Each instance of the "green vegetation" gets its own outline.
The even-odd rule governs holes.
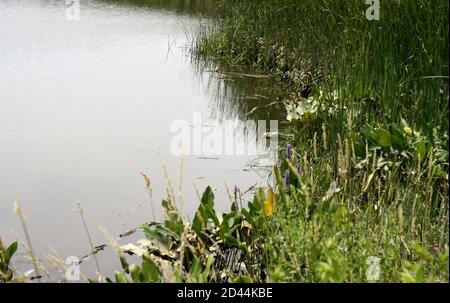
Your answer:
[[[341,97],[334,105],[340,110],[331,121],[327,121],[334,133],[346,131],[347,115],[353,114],[353,126],[366,122],[385,122],[391,120],[399,122],[402,117],[414,126],[425,129],[430,136],[434,127],[440,127],[444,132],[448,126],[448,55],[448,2],[441,0],[401,1],[389,0],[382,3],[380,21],[368,21],[363,13],[368,6],[362,1],[329,0],[309,1],[281,0],[243,1],[228,0],[222,2],[223,19],[218,21],[212,32],[207,30],[196,45],[197,53],[221,65],[250,66],[275,75],[291,84],[293,91],[306,91],[311,85],[326,92],[338,91]]]
[[[235,194],[230,212],[221,215],[214,210],[214,195],[208,186],[203,194],[193,222],[184,221],[176,206],[173,193],[168,189],[169,196],[162,204],[166,211],[165,221],[140,227],[147,238],[121,247],[115,245],[123,268],[115,274],[115,282],[156,282],[167,281],[190,282],[368,282],[367,275],[371,265],[367,258],[379,257],[381,269],[378,282],[449,282],[448,117],[448,4],[447,0],[382,1],[379,21],[368,21],[363,13],[367,8],[365,1],[333,0],[224,0],[219,2],[219,17],[212,28],[205,30],[194,46],[197,58],[224,70],[249,68],[271,76],[284,84],[288,93],[281,96],[289,125],[280,136],[287,149],[280,152],[282,160],[273,172],[273,185],[267,189],[259,189],[252,200],[244,207]],[[139,255],[142,259],[141,265],[129,264],[124,253]],[[0,264],[2,272],[8,273],[9,254],[3,254]]]
[[[13,256],[15,253],[18,247],[17,242],[14,242],[7,247],[3,247],[3,243],[0,238],[0,283],[4,283],[7,282],[12,281],[14,277],[14,273],[10,267],[10,261]]]
[[[274,193],[270,186],[266,195],[261,188],[246,207],[238,208],[242,201],[233,201],[230,212],[223,214],[215,213],[213,191],[208,187],[202,195],[201,203],[191,224],[184,222],[171,199],[162,202],[166,212],[166,219],[164,223],[141,226],[147,239],[137,241],[138,245],[128,244],[119,248],[123,270],[116,272],[115,282],[279,282],[284,281],[299,282],[366,282],[369,268],[368,257],[375,256],[380,259],[380,282],[444,282],[449,280],[448,223],[448,208],[431,206],[417,195],[420,189],[416,190],[412,205],[399,196],[388,201],[390,195],[399,195],[391,186],[386,194],[380,187],[368,192],[364,201],[353,200],[348,195],[352,186],[346,185],[341,189],[333,180],[327,190],[317,184],[327,183],[327,177],[318,175],[311,169],[295,166],[289,161],[284,161],[283,165],[290,176],[284,180],[279,169],[274,170],[278,192]],[[142,265],[128,265],[123,252],[142,256]],[[368,182],[380,184],[382,176],[368,177]],[[440,214],[431,214],[435,208],[441,208]],[[377,191],[383,192],[381,197]]]
[[[164,223],[148,225],[143,225],[142,229],[147,239],[138,241],[138,245],[130,244],[121,247],[119,253],[135,254],[142,257],[143,261],[141,266],[128,264],[122,254],[121,260],[123,271],[115,274],[115,282],[157,282],[161,281],[170,282],[258,282],[265,281],[265,268],[267,264],[267,252],[264,248],[265,244],[264,237],[271,234],[269,221],[263,210],[263,193],[256,195],[253,201],[248,203],[248,208],[239,209],[237,200],[233,202],[231,212],[224,214],[218,214],[214,209],[214,196],[211,188],[207,187],[201,198],[201,202],[191,225],[183,220],[171,198],[164,200],[162,204],[166,211],[166,219]]]
[[[290,171],[284,187],[279,186],[279,213],[272,218],[271,227],[276,235],[270,244],[274,249],[273,261],[269,262],[270,279],[278,281],[365,281],[365,261],[368,256],[377,256],[381,259],[382,281],[448,281],[448,37],[448,2],[436,0],[404,1],[382,1],[379,21],[368,21],[363,13],[368,7],[364,1],[299,1],[291,0],[269,1],[239,1],[227,0],[222,3],[223,20],[218,21],[213,31],[206,31],[195,46],[199,57],[211,61],[218,66],[248,66],[272,75],[287,84],[293,94],[284,100],[290,125],[283,140],[290,144],[288,161],[282,165],[283,171]]]
[[[223,17],[211,31],[206,31],[195,46],[199,57],[211,61],[218,66],[252,67],[285,82],[293,95],[285,100],[288,120],[292,122],[283,139],[292,145],[291,167],[301,167],[300,171],[291,171],[288,185],[279,192],[278,199],[286,193],[271,226],[277,235],[273,240],[275,256],[269,266],[272,280],[305,281],[365,281],[365,261],[368,256],[377,256],[381,259],[383,281],[448,281],[448,27],[448,1],[383,1],[380,21],[368,21],[363,13],[367,7],[363,1],[251,1],[227,1],[221,2]]]

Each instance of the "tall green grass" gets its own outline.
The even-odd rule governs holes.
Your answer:
[[[283,172],[291,171],[284,185],[279,182],[279,212],[271,218],[274,231],[268,241],[273,253],[270,265],[270,279],[280,281],[365,281],[365,261],[368,256],[379,256],[382,263],[382,281],[422,282],[427,281],[448,281],[448,102],[448,1],[438,0],[400,1],[394,0],[381,1],[380,21],[370,21],[365,18],[366,1],[330,0],[274,0],[226,0],[221,2],[222,18],[199,38],[195,47],[199,58],[220,66],[248,67],[271,74],[285,82],[292,93],[285,101],[289,112],[295,116],[282,142],[292,144],[293,156],[284,164],[280,163]]]
[[[448,2],[443,0],[396,1],[392,0],[382,1],[380,21],[368,21],[363,13],[367,8],[365,1],[331,0],[308,1],[284,0],[274,1],[266,0],[222,1],[223,20],[218,22],[214,32],[208,32],[198,41],[197,52],[222,63],[233,65],[247,65],[269,71],[295,84],[298,89],[318,81],[336,87],[346,95],[346,105],[356,101],[368,111],[375,110],[385,116],[395,120],[402,116],[415,125],[436,125],[446,129],[448,124],[448,87]]]

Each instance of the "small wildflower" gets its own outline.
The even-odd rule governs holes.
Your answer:
[[[286,153],[287,160],[290,161],[292,160],[292,146],[291,144],[287,144]]]

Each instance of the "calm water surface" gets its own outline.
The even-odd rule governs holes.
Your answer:
[[[177,188],[179,158],[170,154],[170,141],[174,134],[170,132],[170,124],[176,119],[184,119],[190,123],[194,111],[202,112],[203,117],[217,119],[242,115],[240,105],[221,102],[222,95],[226,88],[224,81],[208,72],[199,72],[185,51],[195,32],[208,21],[194,14],[182,13],[175,10],[125,4],[115,1],[81,1],[80,21],[67,21],[65,1],[21,0],[0,0],[0,234],[6,242],[14,240],[12,230],[23,236],[17,216],[12,211],[14,198],[19,198],[28,220],[28,225],[34,248],[43,259],[52,246],[64,258],[70,255],[82,255],[90,250],[80,218],[74,211],[76,201],[81,202],[95,244],[105,243],[105,238],[98,228],[99,224],[116,235],[151,218],[149,199],[139,172],[144,169],[151,177],[157,218],[163,217],[159,201],[166,196],[166,183],[156,151],[162,156]],[[222,157],[206,160],[192,156],[185,157],[183,175],[183,210],[186,216],[192,218],[198,203],[193,185],[202,190],[209,184],[215,189],[216,203],[219,209],[228,209],[230,203],[225,190],[224,181],[231,188],[238,184],[242,191],[255,184],[265,184],[267,180],[246,165],[251,158],[242,156]],[[112,252],[106,251],[98,258],[103,275],[110,275],[119,264]],[[261,102],[272,102],[267,96],[244,97],[238,102],[248,102],[244,107]],[[82,264],[82,271],[91,274],[96,270],[91,260]],[[27,263],[17,266],[26,269],[31,266]]]

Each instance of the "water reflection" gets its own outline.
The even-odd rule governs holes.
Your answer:
[[[110,3],[118,3],[126,5],[132,5],[150,8],[153,9],[163,9],[166,11],[174,11],[181,14],[191,14],[196,15],[201,14],[205,14],[212,15],[216,10],[218,5],[218,1],[198,0],[100,0],[101,2]]]
[[[205,82],[206,88],[214,95],[214,99],[210,103],[211,112],[215,114],[217,119],[228,119],[233,118],[259,120],[283,120],[283,111],[281,110],[283,106],[282,100],[286,93],[281,89],[282,85],[274,85],[274,80],[270,77],[258,74],[251,74],[241,71],[217,71],[217,70],[201,77]]]
[[[73,211],[76,200],[81,202],[95,244],[104,242],[104,236],[96,227],[101,224],[115,236],[146,221],[152,214],[140,171],[147,171],[152,178],[156,217],[162,218],[163,212],[158,202],[166,196],[166,182],[157,152],[162,156],[171,175],[177,180],[179,158],[170,153],[171,132],[169,127],[175,118],[191,121],[193,112],[201,112],[204,116],[219,120],[232,117],[258,119],[270,119],[275,114],[266,105],[275,101],[278,94],[270,85],[270,80],[231,76],[230,72],[210,73],[202,71],[187,56],[186,48],[191,44],[189,38],[206,20],[194,13],[208,11],[201,1],[81,1],[80,21],[67,21],[65,1],[47,0],[1,0],[0,5],[0,180],[0,234],[6,242],[13,240],[12,230],[21,231],[18,220],[11,210],[14,197],[19,197],[26,214],[35,250],[43,254],[48,252],[48,242],[63,256],[80,255],[90,250],[79,217]],[[187,218],[192,218],[198,202],[193,184],[201,190],[208,185],[213,186],[218,209],[228,209],[230,204],[224,183],[230,188],[238,185],[244,192],[256,184],[266,185],[268,178],[249,166],[249,157],[236,156],[207,159],[192,156],[185,159],[182,187],[183,192],[181,204]],[[114,253],[105,251],[100,263],[104,275],[110,275],[120,265]],[[86,262],[81,269],[88,274],[96,273],[93,263]]]

